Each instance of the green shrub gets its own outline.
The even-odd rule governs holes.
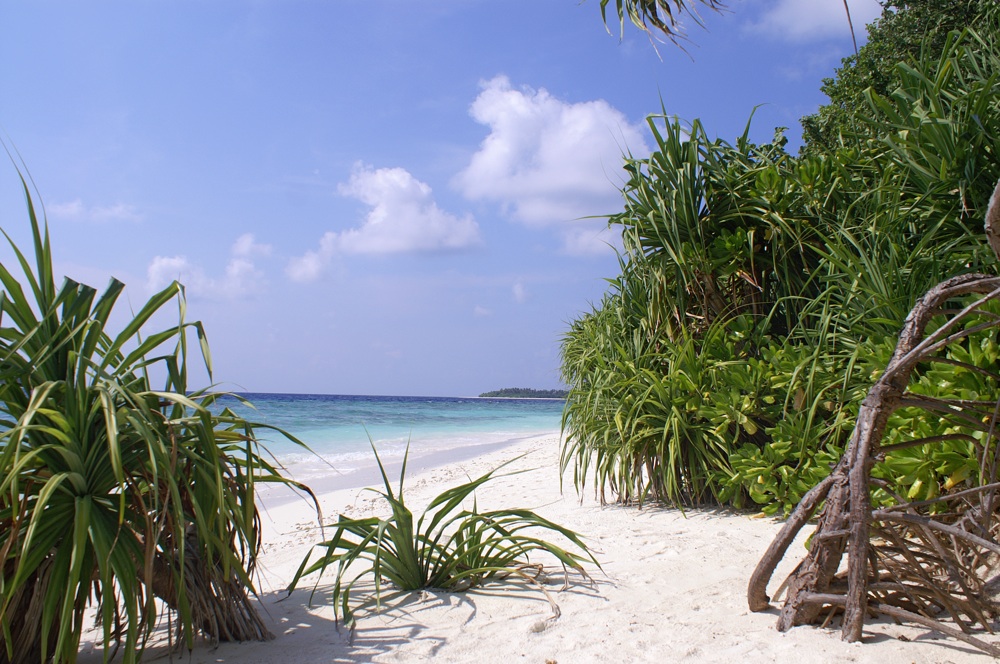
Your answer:
[[[562,377],[570,387],[564,417],[563,469],[571,467],[578,491],[592,480],[599,495],[621,501],[661,500],[678,504],[753,502],[769,513],[787,512],[842,453],[861,400],[890,355],[903,322],[917,298],[942,279],[994,263],[980,228],[986,205],[1000,172],[1000,47],[996,7],[984,8],[983,32],[953,33],[917,60],[898,65],[895,89],[864,92],[869,107],[846,109],[856,133],[830,146],[816,146],[797,158],[786,154],[780,130],[770,144],[752,145],[744,135],[733,144],[710,139],[698,121],[684,128],[675,119],[651,117],[658,149],[646,159],[627,159],[623,211],[609,220],[623,235],[622,271],[599,306],[572,324],[562,343]],[[908,409],[893,417],[890,449],[875,473],[890,483],[876,498],[889,501],[892,495],[930,496],[977,474],[975,437],[955,438],[935,452],[903,442],[916,437],[957,435],[957,425]],[[996,383],[966,386],[970,378],[952,363],[917,372],[918,387],[945,398],[996,398]],[[967,365],[992,371],[990,353],[963,346]]]
[[[185,321],[184,289],[176,282],[153,296],[115,335],[108,326],[124,286],[114,279],[103,293],[68,279],[56,288],[47,227],[39,223],[27,184],[22,180],[33,238],[35,265],[11,242],[24,279],[16,279],[6,265],[0,265],[0,542],[0,661],[75,661],[83,627],[83,614],[93,596],[106,655],[121,646],[125,662],[138,661],[157,618],[157,596],[176,613],[176,624],[188,648],[197,630],[217,640],[270,637],[247,599],[261,538],[254,488],[258,482],[289,482],[263,457],[252,424],[216,405],[218,394],[187,388],[187,331],[195,330],[209,372],[208,346],[200,323]],[[163,330],[146,332],[147,323],[171,302],[178,306],[178,324]],[[156,390],[151,383],[152,372],[164,375],[165,387]]]
[[[476,489],[495,477],[496,469],[476,479],[445,491],[432,500],[417,521],[402,497],[407,462],[404,457],[398,489],[394,491],[376,451],[376,456],[385,490],[368,489],[384,499],[390,511],[389,516],[354,519],[341,515],[333,525],[333,537],[315,547],[319,553],[315,560],[311,551],[303,561],[288,587],[291,593],[303,577],[336,567],[331,601],[337,613],[353,631],[356,610],[374,605],[380,606],[383,586],[386,582],[402,592],[436,587],[448,591],[463,591],[490,581],[514,576],[530,583],[543,592],[558,615],[558,609],[545,589],[529,571],[532,567],[529,556],[537,551],[550,554],[560,563],[585,575],[583,564],[589,562],[599,565],[579,535],[528,510],[508,509],[480,512],[475,504],[470,510],[462,507]],[[374,579],[375,593],[352,608],[351,594],[358,580],[369,577]],[[548,531],[566,539],[576,550],[571,552],[538,536]]]

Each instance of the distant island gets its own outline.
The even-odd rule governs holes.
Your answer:
[[[568,390],[540,390],[525,388],[505,388],[499,390],[491,391],[480,394],[479,396],[485,398],[542,398],[565,399],[568,393]]]

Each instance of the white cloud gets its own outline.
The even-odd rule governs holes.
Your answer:
[[[621,238],[619,233],[612,232],[605,224],[597,225],[580,222],[565,230],[563,236],[565,253],[577,256],[589,256],[605,254],[621,247]]]
[[[337,233],[327,232],[321,237],[319,249],[307,251],[303,256],[291,259],[286,268],[286,275],[295,282],[307,282],[316,280],[330,261],[335,252]]]
[[[201,292],[209,281],[200,267],[191,264],[185,256],[155,256],[147,270],[147,288],[151,291],[158,291],[175,280],[185,285],[188,293]]]
[[[844,6],[844,0],[779,0],[767,3],[768,8],[758,20],[751,22],[748,26],[750,30],[794,42],[802,42],[811,40],[842,37],[848,37],[850,32]],[[865,25],[881,15],[883,9],[877,0],[850,0],[848,4],[855,33],[860,41],[865,35]]]
[[[513,285],[512,289],[512,293],[514,300],[518,303],[522,303],[526,301],[527,297],[527,292],[525,287],[522,282],[518,281]]]
[[[184,256],[156,256],[147,268],[147,288],[151,291],[160,290],[176,279],[184,285],[188,294],[193,297],[221,298],[225,299],[236,298],[260,291],[264,285],[263,273],[259,270],[251,259],[252,256],[267,256],[270,252],[270,246],[255,243],[253,234],[243,234],[234,244],[231,250],[232,256],[227,264],[223,275],[217,278],[209,277],[200,266],[193,264]]]
[[[102,223],[120,221],[132,222],[141,220],[142,216],[133,205],[118,203],[107,206],[88,206],[79,198],[72,201],[47,205],[46,213],[54,218],[66,219],[71,221],[94,222]]]
[[[348,182],[339,186],[340,194],[360,200],[371,208],[360,226],[340,232],[326,232],[321,239],[319,248],[291,260],[286,269],[287,276],[296,281],[310,281],[316,279],[337,253],[380,254],[428,252],[462,250],[481,243],[478,223],[470,216],[458,217],[440,209],[433,198],[431,188],[400,167],[376,169],[358,164]]]
[[[488,308],[477,305],[473,310],[473,315],[476,317],[487,317],[492,316],[493,312]]]
[[[237,239],[232,248],[232,255],[240,257],[247,257],[260,256],[265,257],[270,255],[272,250],[271,245],[256,243],[255,236],[251,233],[246,233]]]
[[[541,225],[614,212],[621,207],[620,193],[622,155],[627,152],[643,157],[650,152],[643,125],[632,125],[622,113],[603,100],[570,103],[557,99],[544,89],[513,88],[507,76],[498,76],[482,84],[482,90],[471,106],[470,113],[476,121],[489,127],[490,131],[466,169],[455,177],[454,184],[467,198],[500,203],[516,220]]]

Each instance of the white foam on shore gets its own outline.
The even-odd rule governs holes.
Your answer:
[[[504,435],[480,436],[446,439],[447,444],[435,447],[410,445],[407,453],[407,443],[375,446],[388,477],[394,486],[398,485],[404,457],[407,461],[407,476],[471,460],[525,441],[541,438],[558,440],[559,432],[554,431],[526,436],[502,437]],[[285,475],[308,486],[316,494],[368,486],[382,487],[382,478],[374,454],[370,450],[366,456],[357,453],[297,456],[284,460]],[[259,488],[258,497],[266,507],[274,507],[302,498],[292,490],[278,485],[266,485]],[[455,444],[462,441],[475,441],[464,444]]]

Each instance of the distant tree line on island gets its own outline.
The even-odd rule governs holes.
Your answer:
[[[526,388],[506,388],[498,390],[486,392],[478,395],[483,398],[545,398],[564,399],[567,395],[567,390],[541,390]]]

